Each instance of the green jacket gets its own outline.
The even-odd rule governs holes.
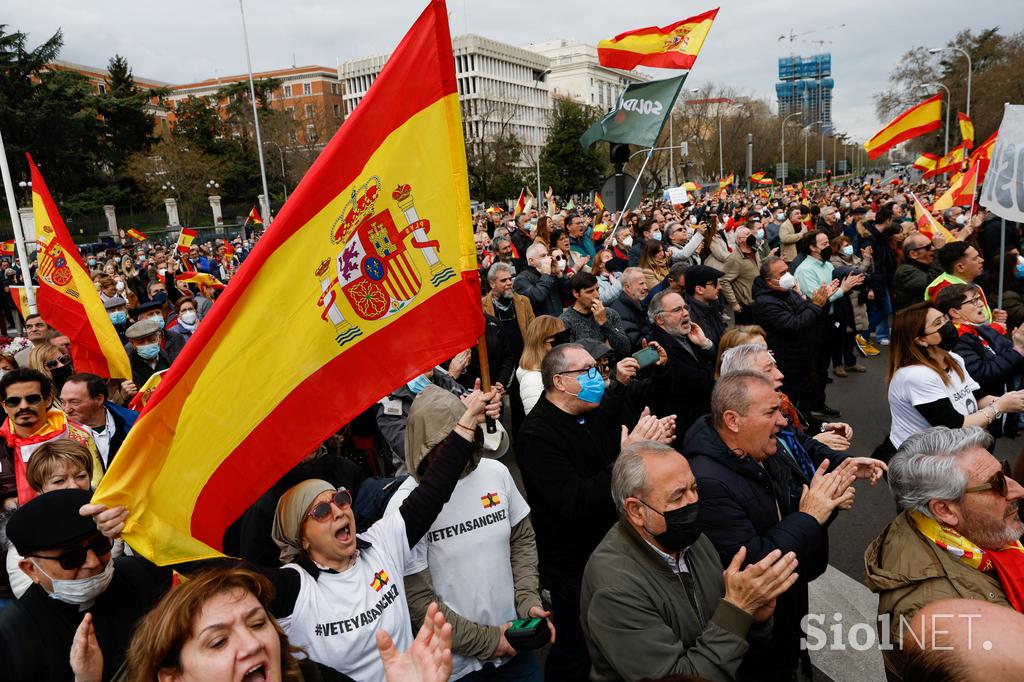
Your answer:
[[[893,520],[869,546],[865,553],[865,582],[872,591],[879,594],[878,613],[890,615],[890,640],[896,648],[882,653],[889,679],[900,679],[898,672],[902,666],[898,650],[900,639],[901,618],[904,619],[903,633],[909,632],[908,627],[914,614],[926,604],[945,599],[974,599],[987,601],[1009,607],[1005,594],[998,580],[994,575],[977,570],[963,563],[920,534],[905,511]]]
[[[597,682],[657,678],[675,674],[689,674],[713,681],[734,679],[748,649],[747,633],[766,636],[771,623],[751,629],[754,620],[749,614],[724,600],[723,570],[717,553],[710,541],[703,535],[690,547],[685,556],[694,587],[692,594],[681,575],[676,575],[660,555],[621,519],[607,534],[591,556],[585,569],[581,595],[582,623],[592,661],[591,679]],[[691,597],[699,607],[699,611],[692,606]]]

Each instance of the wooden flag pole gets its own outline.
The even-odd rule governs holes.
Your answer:
[[[491,381],[489,369],[488,354],[486,342],[486,325],[485,329],[478,340],[478,357],[480,366],[481,386],[482,390],[486,393],[491,389]],[[496,426],[493,418],[487,416],[486,421],[487,433],[496,433]]]

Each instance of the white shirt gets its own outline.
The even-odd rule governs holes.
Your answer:
[[[961,380],[953,371],[948,374],[950,384],[946,385],[934,370],[924,365],[914,365],[901,368],[894,375],[887,390],[892,422],[890,437],[893,446],[897,448],[910,436],[932,426],[915,407],[948,398],[957,412],[965,416],[976,413],[979,407],[973,393],[981,387],[972,379],[965,368],[963,359],[955,353],[950,353],[950,357],[959,365],[965,378]]]
[[[475,470],[459,481],[450,499],[424,537],[413,550],[405,571],[407,575],[430,569],[435,594],[450,608],[471,621],[482,625],[499,626],[516,618],[515,588],[511,567],[510,537],[512,528],[528,516],[530,510],[506,467],[496,460],[482,459]],[[483,661],[453,653],[452,681],[484,667]],[[410,476],[389,500],[387,515],[396,515],[401,503],[419,484]],[[492,661],[499,665],[508,659]]]
[[[381,519],[359,537],[372,545],[360,550],[354,565],[342,573],[323,571],[315,578],[295,563],[285,566],[299,572],[301,584],[292,614],[278,620],[292,644],[303,648],[312,660],[331,667],[359,681],[384,680],[384,674],[375,639],[376,630],[382,629],[391,636],[398,651],[404,652],[411,646],[413,638],[403,579],[403,569],[410,554],[404,519],[401,514],[394,514]]]
[[[89,431],[95,443],[103,464],[105,471],[109,466],[109,452],[111,440],[116,428],[112,413],[104,407],[104,413],[106,418],[106,422],[103,431],[96,431],[94,428],[84,425]]]

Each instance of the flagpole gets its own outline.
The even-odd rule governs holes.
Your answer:
[[[259,163],[263,191],[266,203],[264,207],[266,215],[266,226],[270,227],[273,217],[270,208],[270,198],[267,181],[260,127],[257,108],[253,74],[245,18],[243,0],[239,0],[240,11],[243,31],[243,35],[248,71],[248,79],[253,113]]]
[[[2,134],[0,134],[0,171],[2,177],[18,253],[18,258],[24,282],[26,300],[30,314],[37,313],[35,291],[32,285],[31,275],[28,264],[26,244],[18,210]]]

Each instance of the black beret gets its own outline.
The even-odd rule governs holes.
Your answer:
[[[163,303],[152,301],[151,301],[140,304],[139,306],[132,308],[129,312],[133,319],[138,319],[139,316],[147,312],[155,310],[162,310],[163,306]]]
[[[724,272],[709,266],[703,265],[694,265],[686,270],[685,277],[688,285],[698,286],[705,286],[711,282],[715,281],[724,276]]]
[[[6,529],[7,536],[22,556],[32,554],[38,551],[62,548],[73,544],[98,533],[97,528],[92,518],[80,516],[78,508],[89,503],[92,495],[91,491],[76,489],[55,490],[38,496],[17,509],[8,521]]]

